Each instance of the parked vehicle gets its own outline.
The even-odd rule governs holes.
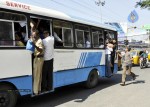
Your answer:
[[[131,55],[133,59],[132,64],[135,65],[140,65],[140,55],[144,52],[140,50],[132,50],[131,53]]]
[[[150,63],[150,53],[148,53],[148,60]]]

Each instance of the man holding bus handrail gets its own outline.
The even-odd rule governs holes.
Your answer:
[[[34,53],[34,57],[33,72],[33,91],[35,95],[38,95],[41,91],[41,87],[42,73],[43,61],[44,63],[43,55],[44,57],[43,53],[44,55],[43,51],[44,53],[44,48],[42,40],[40,39],[39,32],[36,30],[32,32],[32,34],[31,38],[33,42],[34,47],[35,47]]]
[[[110,77],[113,75],[113,74],[111,70],[112,65],[111,60],[111,52],[113,51],[112,47],[113,49],[113,43],[112,45],[109,41],[106,45],[106,64],[107,68],[106,69],[107,73],[106,71],[107,75],[105,76]]]
[[[116,51],[116,40],[114,39],[112,39],[111,42],[113,45],[112,49],[114,50],[111,52],[111,61],[112,67],[111,68],[112,74],[114,71],[114,63]]]
[[[51,37],[50,34],[48,31],[44,31],[44,37],[43,42],[45,50],[44,51],[44,61],[42,75],[42,92],[48,91],[52,90],[53,86],[52,88],[53,84],[53,66],[54,50],[54,38],[51,34]]]

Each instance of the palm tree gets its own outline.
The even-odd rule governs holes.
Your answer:
[[[142,1],[140,0],[140,1],[136,3],[136,7],[140,6],[141,8],[145,9],[146,8],[150,10],[150,0],[146,0]]]

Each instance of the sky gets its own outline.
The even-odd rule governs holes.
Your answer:
[[[29,4],[37,5],[37,6],[49,8],[56,10],[61,11],[68,14],[72,16],[79,17],[83,19],[94,21],[101,23],[110,22],[116,22],[121,23],[119,22],[127,23],[128,25],[128,33],[132,34],[133,33],[145,33],[145,31],[141,30],[141,27],[146,24],[150,24],[150,10],[144,9],[139,8],[141,7],[135,8],[136,2],[141,1],[139,0],[101,0],[102,2],[105,1],[105,5],[103,6],[99,6],[94,3],[99,1],[97,0],[14,0],[12,1],[17,1]],[[137,13],[139,17],[139,19],[138,21],[134,23],[130,23],[128,20],[128,16],[134,9]],[[133,27],[135,26],[138,28],[136,29],[129,29]]]

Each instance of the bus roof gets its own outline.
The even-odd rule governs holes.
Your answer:
[[[115,31],[117,30],[113,27],[109,25],[99,23],[99,22],[89,20],[81,18],[77,16],[73,16],[59,11],[54,10],[50,8],[43,8],[38,6],[32,5],[32,1],[31,4],[27,4],[19,2],[16,2],[12,0],[0,0],[0,6],[1,8],[13,10],[18,11],[34,14],[36,14],[49,17],[65,20],[71,21],[74,22],[81,23],[94,26],[97,27],[108,29]],[[44,3],[44,0],[40,0],[39,2],[38,0],[39,4],[41,1],[41,5],[43,1]]]

